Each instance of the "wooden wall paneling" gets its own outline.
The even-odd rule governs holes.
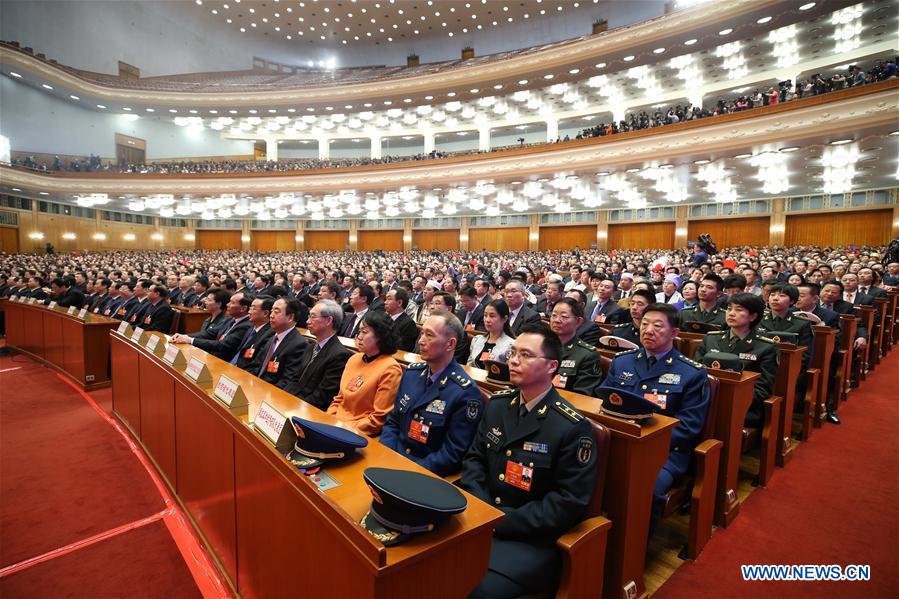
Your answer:
[[[688,239],[695,242],[701,234],[709,234],[719,248],[742,246],[765,246],[769,244],[770,222],[770,217],[763,217],[703,220],[691,221],[688,225]]]
[[[0,253],[7,253],[11,254],[19,252],[19,245],[18,238],[19,234],[17,228],[9,227],[0,227]]]
[[[460,249],[459,229],[453,229],[446,230],[442,229],[417,229],[412,231],[412,245],[420,250],[425,251],[436,250],[440,251]]]
[[[570,250],[576,247],[583,249],[590,249],[591,245],[597,242],[597,225],[577,225],[575,226],[548,226],[540,227],[539,247],[541,251],[558,250]]]
[[[205,403],[209,398],[200,396],[180,382],[175,382],[175,430],[177,482],[177,493],[218,557],[232,582],[237,583],[237,557],[235,514],[234,435],[227,422]]]
[[[253,251],[266,252],[281,252],[294,251],[296,247],[295,235],[295,231],[267,231],[255,230],[251,232],[251,247]]]
[[[469,230],[469,249],[473,252],[478,252],[484,249],[494,251],[498,250],[511,251],[527,251],[529,246],[529,227],[499,227],[497,228],[473,228]]]
[[[306,250],[311,251],[320,251],[324,250],[345,251],[349,245],[349,230],[332,231],[326,230],[308,230],[304,232]]]
[[[138,353],[127,348],[127,342],[113,336],[111,342],[112,390],[113,411],[129,428],[136,437],[140,439],[140,385]]]
[[[608,250],[623,249],[674,249],[675,222],[661,222],[656,223],[610,224],[608,228]]]
[[[241,231],[237,230],[196,230],[197,247],[200,249],[241,249],[242,245],[241,240]]]
[[[358,238],[358,247],[359,251],[373,251],[377,250],[392,251],[403,251],[403,230],[359,230],[357,234]]]
[[[156,464],[173,489],[177,489],[176,474],[174,379],[160,366],[144,355],[139,355],[139,374],[141,382],[140,392],[141,396],[140,405],[141,432],[142,440]]]
[[[890,242],[892,222],[892,210],[852,211],[848,212],[786,215],[785,246],[803,245],[834,246],[862,245],[882,245]]]

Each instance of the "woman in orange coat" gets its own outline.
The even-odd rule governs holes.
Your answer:
[[[359,352],[350,357],[343,372],[338,393],[326,411],[349,425],[361,435],[378,436],[392,408],[402,375],[402,367],[392,356],[397,350],[397,339],[392,320],[385,312],[369,311],[360,325],[356,341]]]

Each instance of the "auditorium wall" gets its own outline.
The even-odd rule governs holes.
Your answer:
[[[307,230],[304,234],[305,249],[308,251],[346,251],[349,245],[349,231],[311,230]]]
[[[417,229],[412,231],[412,245],[420,250],[424,251],[439,250],[437,251],[456,250],[460,249],[459,231],[455,230],[429,229]]]
[[[570,250],[576,247],[583,249],[590,249],[591,245],[597,242],[597,229],[596,225],[580,225],[578,226],[548,226],[540,228],[539,250],[543,251],[552,250]]]
[[[209,250],[220,250],[235,249],[240,250],[242,246],[240,231],[224,230],[198,230],[196,233],[196,247],[200,249]]]
[[[296,232],[292,230],[288,231],[257,231],[253,230],[250,235],[251,239],[251,250],[261,252],[284,252],[296,250]]]
[[[508,227],[506,228],[478,228],[469,230],[469,250],[475,252],[485,249],[489,251],[503,250],[512,251],[528,251],[529,229],[525,227]]]
[[[702,234],[710,235],[718,247],[732,247],[748,245],[759,246],[768,245],[770,236],[770,217],[766,216],[758,218],[708,219],[690,221],[688,225],[688,240],[696,240]]]
[[[794,245],[844,246],[849,245],[881,245],[889,243],[892,234],[894,210],[872,210],[870,211],[851,211],[834,213],[791,215],[786,216],[785,244],[789,246]]]
[[[359,251],[374,251],[378,250],[389,251],[403,251],[403,230],[360,230],[357,234],[357,246]]]
[[[613,249],[674,249],[675,227],[675,222],[647,223],[617,224],[608,226],[608,248]]]

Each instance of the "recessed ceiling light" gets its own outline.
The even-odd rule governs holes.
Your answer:
[[[624,171],[627,173],[635,173],[640,171],[642,169],[636,168],[631,168]]]
[[[797,151],[801,148],[797,147],[793,146],[794,147],[789,147],[781,148],[779,151],[783,153],[788,153],[796,151]]]
[[[477,94],[480,90],[477,88],[473,88],[468,91],[473,94]]]
[[[192,114],[196,114],[199,112],[195,109],[192,109],[188,111]]]
[[[42,87],[49,90],[53,90],[54,88],[51,86],[47,84],[42,84]]]
[[[697,43],[698,40],[694,38],[687,40],[683,43],[686,44],[684,45],[691,46]]]
[[[493,86],[495,90],[496,89],[498,90],[503,88],[502,84],[498,84]]]
[[[525,85],[529,82],[528,81],[527,79],[523,79],[516,82],[520,85]]]
[[[605,62],[601,62],[594,65],[596,69],[601,69],[607,66]]]
[[[845,140],[840,140],[831,142],[830,145],[841,145],[853,142],[855,140],[851,139],[843,139]]]
[[[896,136],[899,135],[899,130],[895,130],[897,131],[893,131],[888,135],[892,136]]]
[[[146,112],[155,112],[155,109],[151,108],[145,108]]]
[[[405,103],[411,103],[412,101],[412,99],[410,98],[406,98],[402,101]]]
[[[568,72],[573,75],[578,74],[580,71],[580,69],[576,68],[572,69],[571,68]]]
[[[772,19],[772,17],[768,16],[756,20],[758,24],[764,24],[770,22]]]
[[[388,100],[386,101],[385,101],[382,103],[386,106],[388,106],[392,105],[392,101]]]
[[[733,28],[727,28],[718,32],[719,36],[724,36],[728,35],[733,32]]]
[[[740,153],[742,154],[738,154],[733,157],[735,159],[742,159],[747,158],[752,156],[752,154],[750,153]]]
[[[218,114],[218,111],[214,109],[212,109],[208,111],[210,112],[208,113],[213,114]]]
[[[454,92],[448,92],[447,95],[448,97],[452,97],[451,98],[456,96],[456,93]]]
[[[50,193],[43,191],[42,191],[38,193],[41,195],[46,196],[50,195],[48,194]]]
[[[799,10],[803,11],[808,10],[812,8],[816,5],[816,2],[810,2],[805,4],[804,4],[799,7]]]
[[[707,164],[710,163],[710,160],[706,159],[700,159],[702,160],[698,160],[694,161],[694,164],[697,165]]]
[[[22,78],[22,76],[16,72],[14,72],[10,71],[10,75],[15,78]]]
[[[665,52],[667,50],[663,47],[660,47],[653,50],[654,55],[655,54],[660,54]]]
[[[547,74],[543,76],[544,79],[549,80],[553,79],[555,75],[551,74]]]
[[[169,112],[172,113],[176,113],[178,112],[177,109],[169,109]]]
[[[104,109],[108,108],[106,106],[101,104],[97,104],[96,107],[100,109]]]
[[[623,61],[628,62],[632,61],[636,58],[635,57],[634,55],[630,55],[623,57]]]
[[[22,190],[18,188],[13,187],[12,189],[11,187],[12,191],[18,192],[21,192]]]

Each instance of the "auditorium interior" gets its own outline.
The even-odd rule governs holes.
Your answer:
[[[0,5],[0,591],[7,598],[254,597],[497,598],[895,597],[899,584],[899,390],[899,93],[899,7],[894,0],[146,0],[3,0]]]

